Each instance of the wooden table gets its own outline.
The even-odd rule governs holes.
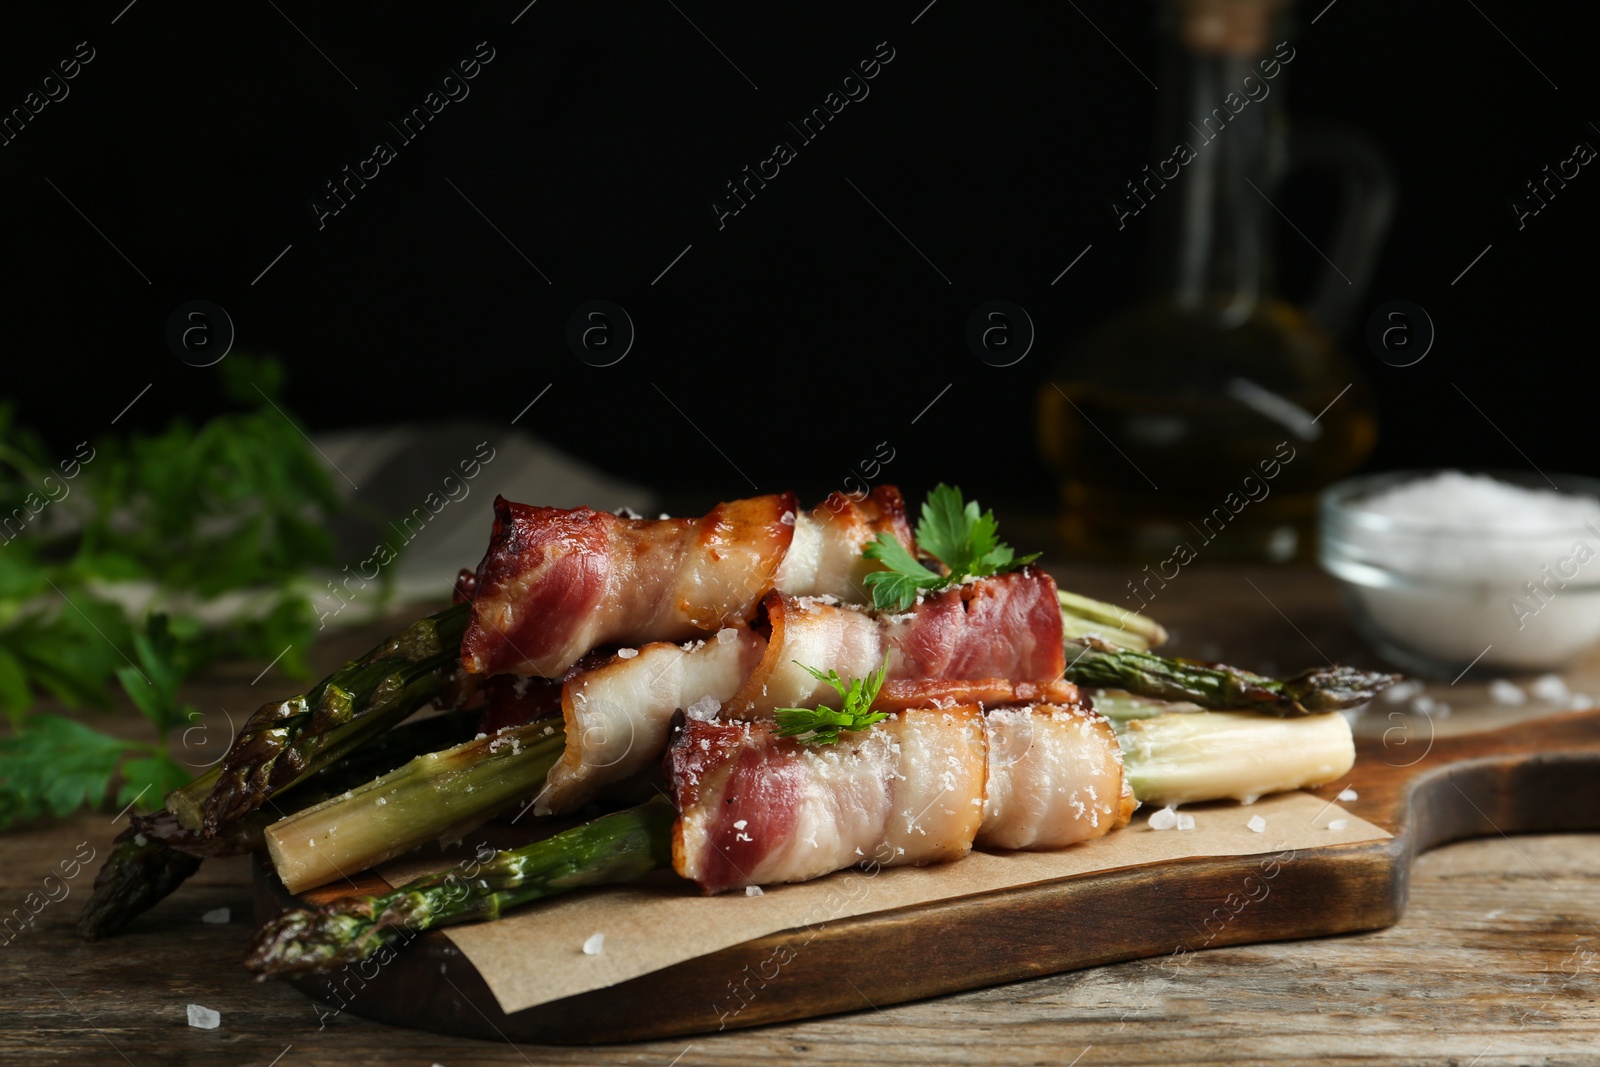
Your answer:
[[[1390,930],[1337,938],[1201,951],[1180,968],[1136,961],[878,1010],[865,1002],[856,1014],[673,1041],[575,1048],[472,1041],[380,1026],[344,1012],[319,1029],[319,1007],[286,984],[254,982],[239,965],[251,918],[247,860],[210,861],[196,877],[113,941],[84,945],[71,929],[99,858],[0,953],[0,1064],[330,1064],[627,1064],[870,1063],[1189,1064],[1429,1062],[1484,1066],[1543,1062],[1600,1063],[1600,834],[1492,837],[1449,845],[1418,859],[1406,918]],[[1332,582],[1311,571],[1190,569],[1169,585],[1150,610],[1175,630],[1174,651],[1285,670],[1331,658],[1370,663],[1349,627]],[[107,812],[0,837],[0,907],[15,907],[84,842],[102,857],[117,828]],[[1486,708],[1482,681],[1432,687],[1455,713],[1435,723],[1440,732],[1472,729],[1534,712]],[[252,689],[243,670],[195,687],[194,701],[239,713],[294,685],[270,674]],[[1132,570],[1068,570],[1068,586],[1115,602]],[[371,633],[346,635],[317,650],[319,669],[363,647]],[[1567,675],[1574,689],[1600,694],[1600,660],[1589,659]],[[184,1008],[194,1002],[222,1013],[218,1030],[190,1029]],[[1391,729],[1390,704],[1369,711],[1365,729]],[[228,924],[204,924],[202,914],[226,906]]]

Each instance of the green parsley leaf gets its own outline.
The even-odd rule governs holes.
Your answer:
[[[86,805],[93,807],[104,802],[126,753],[132,751],[173,764],[165,753],[155,754],[151,745],[111,737],[77,721],[50,713],[30,716],[19,731],[0,740],[0,829],[17,820],[45,816],[64,817]],[[158,806],[164,793],[153,797]],[[187,779],[179,767],[177,777]],[[128,760],[129,767],[142,761]],[[150,801],[153,789],[143,798]]]
[[[778,737],[796,737],[803,742],[822,745],[838,743],[841,731],[861,731],[887,718],[887,713],[869,711],[881,689],[887,675],[888,653],[878,671],[846,683],[835,670],[831,669],[825,674],[816,669],[796,661],[797,665],[817,679],[830,685],[840,695],[842,707],[839,711],[821,705],[813,709],[797,708],[779,708],[774,711]]]
[[[895,537],[881,532],[862,554],[885,565],[886,570],[869,573],[864,580],[873,591],[874,605],[879,610],[903,612],[911,606],[919,592],[930,592],[953,585],[971,577],[987,577],[1019,568],[1039,558],[1039,552],[1017,558],[1012,548],[998,540],[998,525],[992,511],[981,511],[976,501],[965,502],[959,488],[940,483],[923,503],[915,532],[918,549],[942,563],[948,572],[939,575],[915,558]]]

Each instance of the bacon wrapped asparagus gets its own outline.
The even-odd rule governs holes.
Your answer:
[[[789,492],[723,503],[700,519],[632,519],[584,508],[560,509],[516,504],[497,497],[491,544],[476,573],[472,617],[462,645],[462,664],[470,674],[506,673],[558,677],[592,649],[609,645],[682,640],[750,620],[769,591],[861,601],[863,577],[880,566],[862,555],[863,548],[882,532],[911,547],[903,500],[895,487],[881,486],[860,502],[836,493],[810,512],[802,512]]]
[[[450,872],[421,878],[386,893],[341,899],[321,908],[288,911],[256,935],[246,965],[261,974],[301,973],[345,965],[432,926],[497,917],[509,906],[581,887],[625,881],[669,865],[710,893],[745,885],[806,880],[859,864],[868,856],[883,866],[953,861],[979,846],[1057,847],[1104,834],[1125,821],[1133,808],[1114,737],[1098,714],[1079,707],[1029,709],[988,724],[977,706],[902,712],[834,749],[820,750],[773,736],[765,724],[684,719],[667,759],[680,813],[662,797],[519,849],[499,852],[464,878]]]
[[[663,797],[486,860],[467,879],[450,873],[424,877],[386,893],[341,899],[321,908],[290,910],[257,934],[246,964],[260,974],[297,973],[339,967],[436,925],[498,917],[507,907],[572,889],[625,881],[668,865],[709,892],[765,883],[803,880],[867,862],[881,866],[954,861],[976,848],[1052,850],[1101,836],[1129,821],[1137,792],[1180,797],[1195,785],[1196,764],[1215,759],[1220,774],[1236,772],[1243,758],[1256,776],[1287,788],[1317,784],[1348,769],[1353,747],[1347,722],[1337,713],[1296,722],[1257,718],[1281,741],[1290,730],[1316,754],[1288,745],[1253,746],[1232,715],[1205,711],[1141,719],[1142,743],[1123,749],[1104,716],[1072,701],[1062,705],[992,710],[966,706],[905,711],[826,748],[774,736],[767,723],[681,719],[666,761],[678,807]],[[1202,745],[1184,758],[1179,750],[1196,729],[1209,734],[1212,720],[1232,737],[1226,753]]]
[[[657,642],[565,681],[561,698],[568,744],[534,805],[539,813],[569,811],[593,796],[595,789],[645,770],[659,761],[674,711],[695,708],[702,717],[718,710],[739,718],[770,719],[773,708],[817,704],[832,693],[801,665],[833,668],[843,675],[863,676],[885,661],[889,681],[885,698],[890,707],[926,706],[936,700],[968,704],[1022,684],[1042,688],[1060,679],[1063,670],[1062,623],[1053,579],[1034,570],[985,579],[929,597],[905,614],[890,615],[772,591],[764,598],[766,638],[754,629],[724,628],[712,638],[686,647]]]

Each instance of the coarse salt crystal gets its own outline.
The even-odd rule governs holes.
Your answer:
[[[206,911],[201,918],[202,922],[210,924],[225,924],[229,922],[231,913],[229,907],[223,907]]]
[[[714,720],[721,706],[719,701],[710,696],[705,696],[689,705],[684,711],[689,718],[701,721],[710,721]]]
[[[1351,788],[1346,788],[1337,795],[1336,800],[1343,802],[1348,802],[1358,800],[1358,795],[1357,791]]]
[[[582,951],[585,955],[596,956],[603,952],[605,936],[603,932],[596,932],[583,942]]]
[[[380,796],[376,800],[376,805],[382,806],[387,804],[387,798]]]
[[[1168,830],[1177,827],[1179,822],[1178,816],[1175,810],[1169,806],[1153,812],[1149,817],[1148,824],[1151,830]]]
[[[739,631],[733,627],[724,627],[717,632],[716,637],[719,644],[724,644],[737,639]]]
[[[1348,819],[1339,818],[1331,820],[1328,824],[1327,829],[1331,831],[1340,831],[1349,827],[1350,823]]]
[[[1534,697],[1544,702],[1552,704],[1564,704],[1570,696],[1570,692],[1564,680],[1557,674],[1545,674],[1536,679],[1530,686],[1530,691]]]
[[[762,888],[756,885],[746,886],[745,892],[747,897],[757,897],[765,895]]]
[[[1248,821],[1246,825],[1252,831],[1259,833],[1264,833],[1267,825],[1265,818],[1259,815],[1254,815]]]
[[[1519,686],[1505,679],[1494,679],[1488,685],[1488,695],[1494,703],[1506,705],[1520,705],[1526,702],[1527,696]]]
[[[747,820],[742,819],[737,821],[733,825],[738,830],[742,830],[746,828],[748,824]]]
[[[1193,815],[1185,813],[1180,813],[1177,817],[1177,829],[1181,831],[1188,830],[1193,830],[1195,827],[1195,819]]]
[[[1384,691],[1383,698],[1387,703],[1402,703],[1423,691],[1423,684],[1414,680],[1407,680],[1394,685]]]
[[[190,1027],[205,1029],[215,1029],[219,1027],[221,1017],[219,1012],[197,1004],[188,1004],[187,1009],[187,1020]]]
[[[619,648],[616,654],[619,658],[626,660],[637,657],[639,654],[638,650],[633,648]]]

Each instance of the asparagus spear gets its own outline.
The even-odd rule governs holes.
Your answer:
[[[1354,764],[1355,752],[1349,721],[1336,712],[1294,719],[1270,718],[1239,712],[1200,711],[1171,713],[1115,723],[1126,771],[1136,798],[1143,804],[1168,805],[1229,798],[1250,802],[1261,796],[1318,785],[1341,778]]]
[[[96,876],[91,897],[78,918],[77,931],[85,940],[97,940],[114,932],[130,920],[167,896],[198,869],[202,859],[178,851],[141,833],[136,825],[130,825],[116,839],[106,861]]]
[[[1168,636],[1164,628],[1151,619],[1081,595],[1058,589],[1058,598],[1062,611],[1064,635],[1070,642],[1094,635],[1111,640],[1118,646],[1145,651],[1163,644]]]
[[[660,796],[640,806],[608,815],[519,849],[498,852],[485,863],[467,862],[475,870],[465,875],[461,867],[416,879],[387,893],[341,899],[321,908],[289,910],[256,934],[245,965],[259,975],[297,974],[333,968],[360,960],[387,946],[404,944],[422,930],[451,923],[500,917],[507,908],[584,886],[624,882],[671,865],[672,828],[677,814],[671,802]]]
[[[184,823],[215,837],[229,822],[244,817],[275,796],[347,754],[439,695],[455,671],[460,642],[468,621],[470,604],[459,604],[413,624],[360,659],[346,665],[305,694],[262,707],[247,722],[217,770],[215,783],[200,806],[198,822],[183,790],[169,797],[169,805]]]
[[[278,874],[289,890],[296,893],[383,862],[428,841],[458,837],[513,802],[536,792],[564,748],[565,736],[560,718],[509,728],[445,750],[421,755],[383,776],[303,810],[268,827],[264,839]]]
[[[92,895],[78,919],[78,932],[84,939],[95,940],[109,936],[171,893],[196,870],[203,858],[246,854],[264,847],[264,829],[280,815],[275,811],[257,811],[229,823],[219,835],[209,836],[186,827],[170,809],[131,817],[131,825],[119,835],[96,878]],[[409,756],[458,741],[472,729],[478,715],[475,711],[438,716],[395,729],[320,773],[292,794],[295,805],[315,804],[387,770]],[[215,781],[213,775],[204,775],[196,781]]]
[[[1397,680],[1398,676],[1339,666],[1312,669],[1281,681],[1225,665],[1161,657],[1147,652],[1117,647],[1090,635],[1068,645],[1073,655],[1064,677],[1082,686],[1123,689],[1140,696],[1173,701],[1188,701],[1209,709],[1245,711],[1280,717],[1299,717],[1348,708],[1367,702]]]

